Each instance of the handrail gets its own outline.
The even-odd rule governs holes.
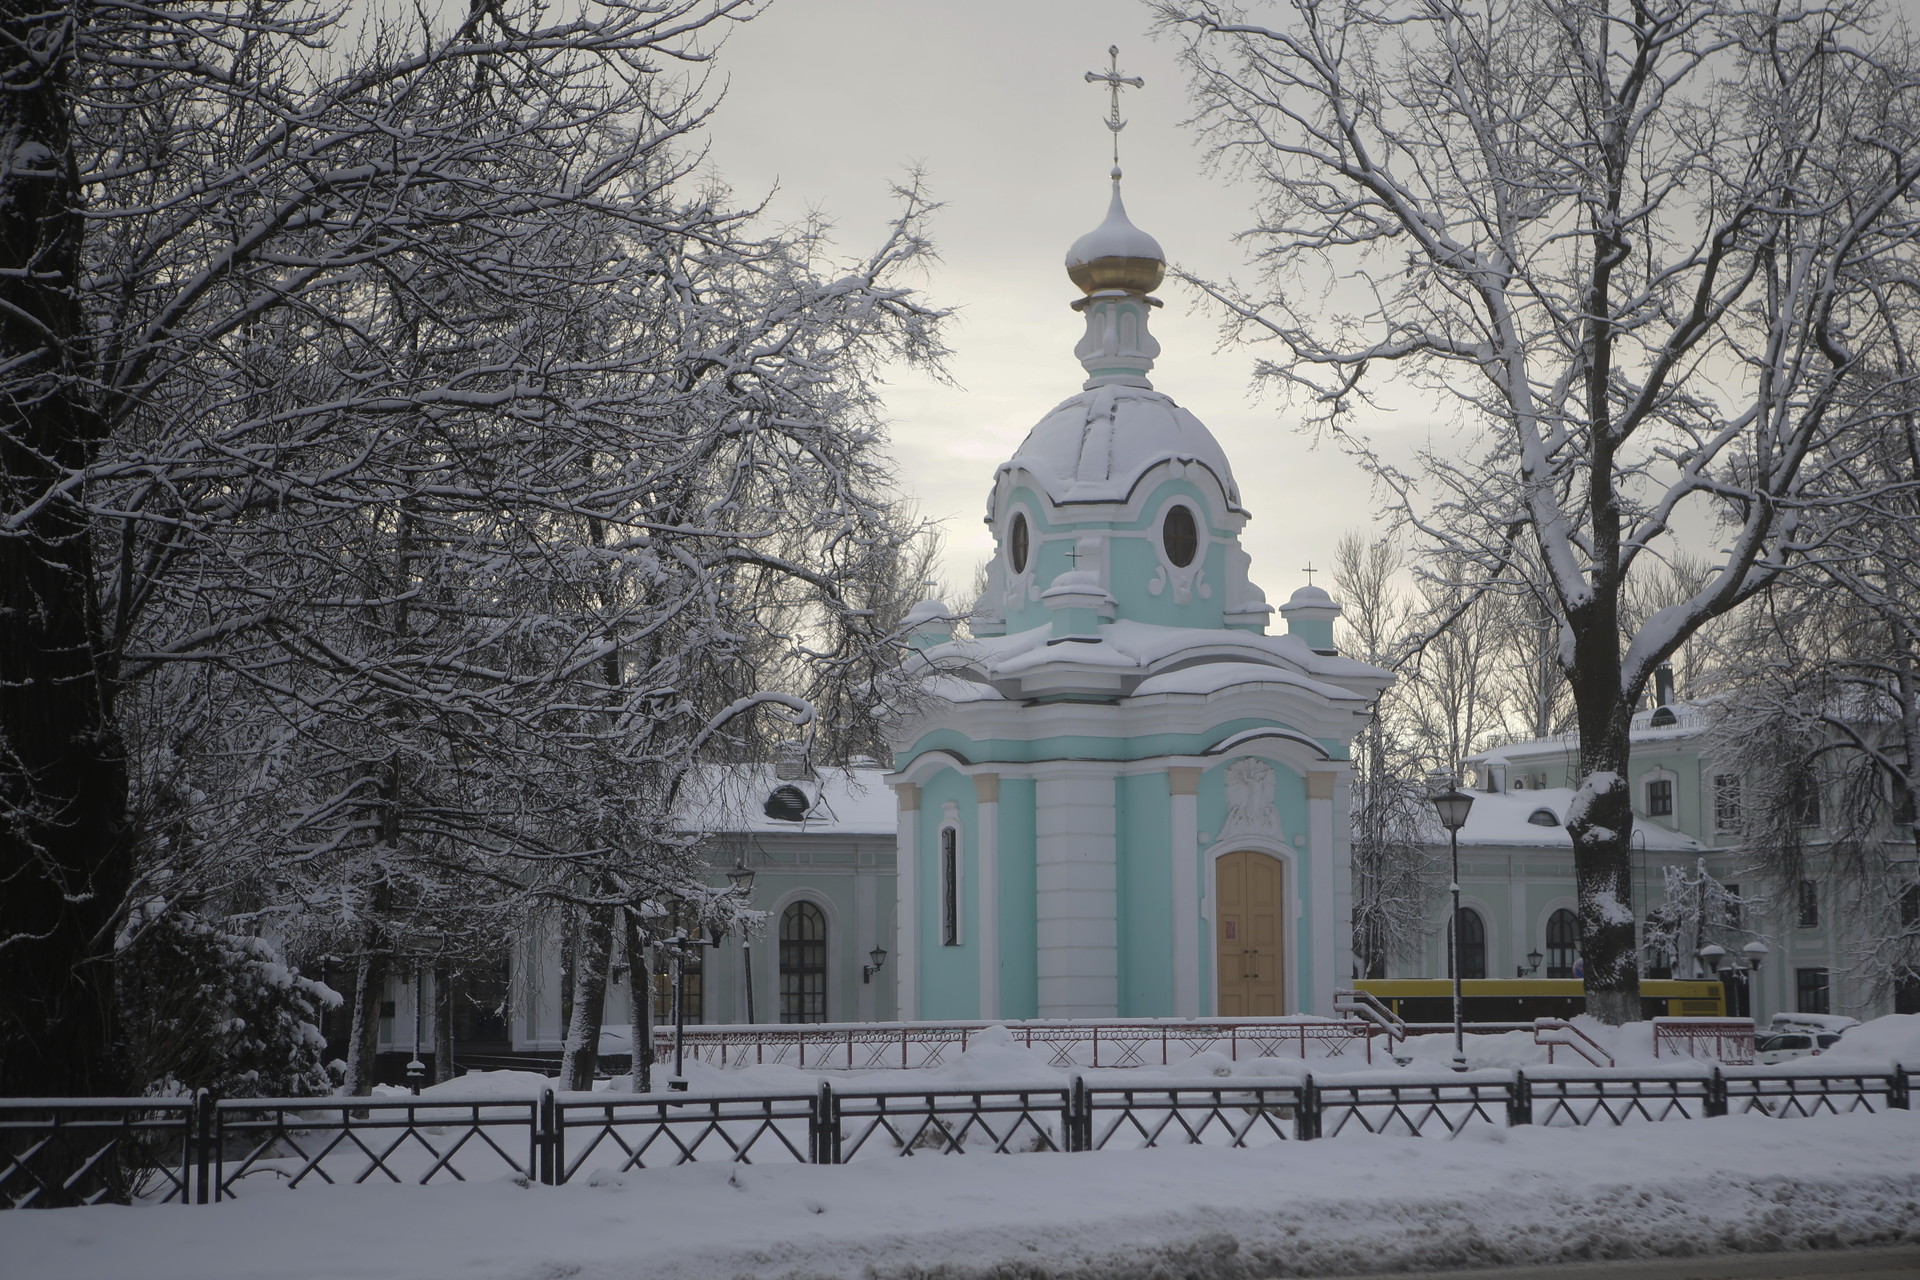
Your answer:
[[[1370,1023],[1384,1032],[1390,1044],[1395,1039],[1405,1042],[1408,1032],[1407,1024],[1387,1005],[1369,992],[1354,990],[1335,990],[1334,995],[1334,1007],[1336,1011]]]
[[[1536,1018],[1533,1023],[1535,1044],[1549,1047],[1549,1065],[1554,1064],[1554,1048],[1567,1047],[1584,1057],[1590,1065],[1612,1068],[1617,1065],[1615,1059],[1585,1033],[1568,1021],[1555,1018]]]

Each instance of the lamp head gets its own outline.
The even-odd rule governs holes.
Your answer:
[[[744,898],[751,893],[756,873],[744,863],[744,855],[737,857],[735,866],[725,873],[732,889],[739,896]]]
[[[1696,955],[1706,966],[1710,974],[1717,975],[1727,955],[1726,949],[1718,945],[1710,943],[1698,949]]]
[[[1442,826],[1451,832],[1458,831],[1464,826],[1474,802],[1473,796],[1451,786],[1447,791],[1430,797]]]

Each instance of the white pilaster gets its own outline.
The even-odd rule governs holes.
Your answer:
[[[1334,910],[1330,920],[1339,932],[1331,939],[1334,968],[1325,977],[1332,990],[1349,988],[1355,972],[1353,942],[1354,938],[1353,919],[1352,862],[1349,824],[1335,823],[1333,835],[1333,880]],[[1351,773],[1336,774],[1331,814],[1351,814]]]
[[[1116,791],[1111,773],[1061,771],[1037,779],[1036,848],[1038,1011],[1040,1017],[1115,1017],[1118,993],[1116,828]]]
[[[1202,770],[1197,767],[1177,766],[1167,770],[1170,803],[1175,1015],[1194,1018],[1201,1015],[1200,869],[1197,836],[1197,786]]]
[[[1301,1011],[1333,1016],[1333,991],[1336,985],[1338,919],[1335,909],[1335,843],[1334,798],[1341,775],[1329,769],[1311,769],[1306,773],[1309,825],[1308,853],[1311,870],[1311,901],[1307,905],[1312,934],[1310,951],[1313,970],[1310,983],[1302,981],[1297,988]]]
[[[917,964],[918,838],[920,790],[916,785],[903,783],[896,786],[898,806],[896,876],[897,904],[896,908],[897,950],[894,978],[896,986],[896,1019],[911,1020],[917,1016]]]
[[[977,798],[976,841],[978,873],[975,940],[979,954],[979,993],[978,1016],[984,1020],[1000,1017],[1000,911],[998,877],[998,828],[999,774],[976,774],[974,780]]]
[[[1530,922],[1526,908],[1526,887],[1522,879],[1515,874],[1515,865],[1519,855],[1509,854],[1507,861],[1508,875],[1508,932],[1510,944],[1510,963],[1517,969],[1524,964],[1526,956],[1531,949],[1529,945]],[[1502,977],[1507,976],[1503,969],[1489,971],[1491,976]]]
[[[854,905],[855,935],[850,941],[851,965],[857,969],[866,965],[868,952],[878,940],[876,894],[877,876],[860,864],[861,851],[856,841],[854,852]],[[875,1021],[877,989],[869,979],[860,983],[856,990],[856,1008],[858,1018],[863,1021]]]

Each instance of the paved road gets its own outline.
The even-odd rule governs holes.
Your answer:
[[[1889,1248],[1734,1255],[1684,1259],[1640,1260],[1411,1273],[1421,1280],[1825,1280],[1829,1277],[1844,1277],[1848,1280],[1920,1280],[1920,1246],[1898,1246]],[[1410,1280],[1410,1273],[1401,1272],[1393,1280]],[[1381,1280],[1385,1277],[1352,1277],[1348,1280]]]

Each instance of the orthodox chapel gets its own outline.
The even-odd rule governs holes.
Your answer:
[[[1253,581],[1239,535],[1250,515],[1227,457],[1207,428],[1148,379],[1160,348],[1150,330],[1166,259],[1157,240],[1128,221],[1116,165],[1107,219],[1072,245],[1065,261],[1085,330],[1074,352],[1085,374],[1080,390],[1046,414],[992,478],[985,518],[996,543],[986,586],[960,639],[946,605],[928,600],[912,616],[913,665],[928,698],[898,733],[890,782],[898,802],[895,1015],[906,1020],[1332,1014],[1333,990],[1351,976],[1349,748],[1392,676],[1336,652],[1333,598],[1309,584],[1279,609],[1285,633],[1268,634],[1273,609]]]

